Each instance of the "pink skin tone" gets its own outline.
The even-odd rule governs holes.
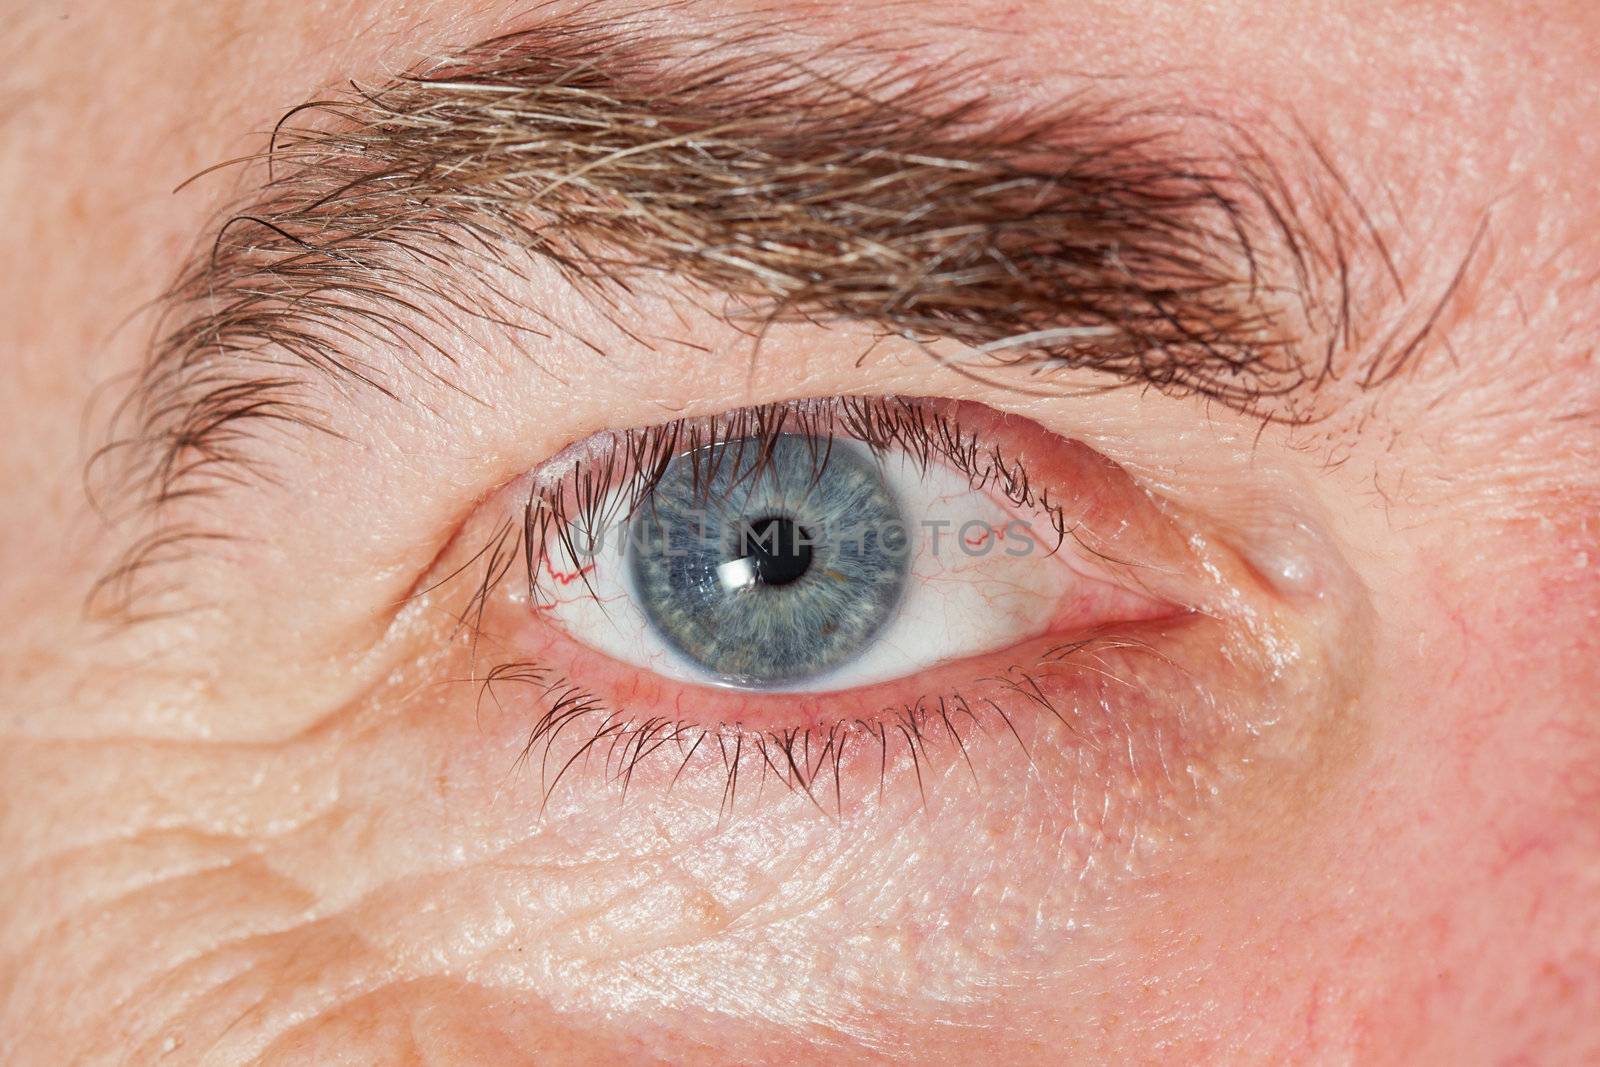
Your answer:
[[[1128,390],[1043,398],[933,370],[921,354],[888,345],[859,367],[865,335],[801,325],[775,331],[751,375],[737,336],[667,287],[643,304],[722,357],[618,347],[607,368],[559,338],[545,358],[568,372],[560,397],[506,346],[466,372],[502,399],[491,413],[440,391],[426,415],[397,418],[352,396],[345,418],[376,430],[357,455],[308,439],[277,470],[294,491],[232,500],[240,527],[277,531],[200,568],[223,612],[118,630],[83,617],[84,596],[121,544],[83,497],[85,443],[109,402],[95,388],[138,367],[148,329],[118,324],[158,290],[227,191],[227,178],[170,193],[199,168],[249,150],[281,110],[351,76],[370,82],[440,48],[515,27],[516,5],[431,2],[153,5],[121,0],[87,9],[37,4],[14,13],[0,87],[6,227],[0,395],[0,771],[0,1061],[8,1063],[527,1063],[1594,1062],[1600,1051],[1600,372],[1594,361],[1600,213],[1590,192],[1600,161],[1592,5],[1184,3],[801,5],[823,40],[901,18],[939,49],[1003,59],[1020,102],[1070,91],[1087,71],[1127,75],[1130,90],[1251,122],[1302,123],[1358,187],[1416,292],[1440,291],[1493,204],[1487,240],[1447,317],[1449,341],[1384,390],[1345,401],[1316,427],[1268,427],[1215,405]],[[399,597],[465,561],[527,471],[593,432],[842,391],[970,399],[1091,445],[1160,497],[1159,515],[1117,536],[1143,560],[1173,562],[1155,596],[1208,611],[1158,635],[1167,662],[1108,654],[1105,677],[1062,677],[1080,744],[1038,715],[1017,717],[1032,758],[992,730],[960,757],[931,762],[921,792],[901,759],[876,799],[877,761],[841,772],[858,801],[829,811],[772,781],[725,817],[713,769],[645,763],[625,802],[601,772],[578,773],[548,800],[518,756],[537,709],[526,694],[478,703],[469,648],[448,626],[463,590],[446,588],[396,612]],[[558,641],[507,594],[485,610],[491,646]],[[595,681],[667,704],[680,691],[611,663],[587,667]],[[706,3],[673,12],[687,30],[739,10]],[[567,301],[591,335],[607,329],[591,308]],[[1112,538],[1116,495],[1092,524]]]

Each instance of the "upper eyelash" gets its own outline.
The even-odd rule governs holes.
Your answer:
[[[578,541],[593,545],[595,532],[631,518],[658,484],[675,456],[704,449],[714,464],[731,451],[740,466],[751,446],[757,451],[745,477],[758,477],[765,468],[772,442],[783,433],[829,442],[842,433],[881,457],[895,448],[906,452],[922,470],[937,458],[965,474],[974,491],[995,487],[1014,505],[1039,511],[1056,535],[1057,548],[1070,533],[1064,512],[1047,489],[1036,487],[1023,463],[1008,458],[998,444],[984,442],[945,412],[915,398],[846,396],[828,399],[780,403],[739,409],[713,419],[675,422],[616,433],[597,461],[576,460],[558,477],[544,481],[536,477],[524,509],[519,533],[530,604],[550,593],[539,565],[553,542],[575,560],[588,554]],[[826,450],[814,454],[818,473],[827,462]],[[493,592],[487,583],[480,594]]]

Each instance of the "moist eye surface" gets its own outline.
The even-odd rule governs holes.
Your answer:
[[[862,654],[894,613],[905,588],[910,559],[904,512],[870,454],[850,442],[784,433],[769,440],[739,438],[689,451],[675,458],[629,524],[626,566],[633,592],[649,624],[675,652],[723,684],[759,689],[823,675]]]

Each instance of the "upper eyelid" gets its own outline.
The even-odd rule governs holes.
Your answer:
[[[932,72],[902,79],[885,99],[803,78],[771,92],[771,72],[801,70],[773,34],[775,58],[739,62],[700,47],[696,62],[665,69],[671,43],[622,44],[605,25],[543,27],[466,52],[443,68],[337,103],[338,119],[320,128],[275,136],[271,180],[253,204],[231,215],[167,296],[168,321],[128,411],[132,429],[106,450],[107,469],[153,507],[249,478],[241,443],[269,422],[327,426],[314,400],[314,381],[329,376],[404,395],[401,368],[372,366],[347,343],[362,338],[375,350],[426,351],[430,331],[466,309],[500,322],[513,309],[469,280],[475,258],[516,271],[513,250],[544,252],[595,283],[622,266],[603,251],[617,245],[637,260],[796,314],[874,321],[891,331],[990,346],[1058,324],[1114,321],[1118,338],[1079,338],[1004,354],[1105,368],[1124,377],[1210,392],[1243,407],[1313,380],[1281,336],[1265,330],[1264,295],[1290,293],[1309,309],[1318,239],[1278,187],[1223,156],[1204,162],[1161,148],[1148,123],[1127,125],[1106,109],[1071,105],[1009,125],[936,92]],[[832,219],[805,238],[860,238],[832,256],[817,253],[785,274],[782,255],[755,255],[828,205],[819,193],[796,214],[793,183],[770,189],[777,176],[805,166],[803,144],[835,152],[811,173],[844,176]],[[525,150],[495,158],[495,146],[535,144],[540,115],[549,121],[551,182],[507,177],[539,169]],[[650,227],[650,200],[688,187],[691,199],[671,208],[674,233],[690,232],[701,244],[684,248]],[[588,210],[609,197],[644,206],[645,225],[630,235]],[[1243,303],[1243,275],[1282,255],[1301,266],[1297,277],[1272,283],[1252,273]],[[769,170],[731,192],[724,184],[737,173],[716,147],[741,160],[765,160]],[[913,282],[894,300],[864,284],[892,265]],[[544,247],[523,223],[530,207],[563,223]],[[267,348],[289,355],[267,379],[246,357]],[[671,157],[683,136],[660,137],[660,129],[696,133],[697,157]],[[668,187],[651,186],[650,175],[668,163],[687,169]],[[938,184],[937,211],[906,199],[908,182],[919,197]],[[460,195],[467,165],[477,168],[470,196]],[[136,574],[142,563],[135,553],[117,573]],[[648,112],[670,94],[672,113]],[[769,212],[750,210],[767,188]],[[779,228],[753,226],[771,214]]]
[[[682,421],[606,433],[573,446],[574,458],[557,457],[512,485],[507,507],[517,510],[520,521],[506,520],[506,509],[489,508],[489,540],[466,565],[423,587],[430,592],[472,570],[471,599],[460,613],[463,620],[478,616],[511,567],[526,571],[526,603],[537,604],[561,592],[544,584],[554,574],[540,565],[554,553],[572,565],[585,558],[584,545],[619,543],[607,536],[626,523],[670,462],[685,451],[794,434],[829,443],[845,438],[886,459],[903,453],[912,463],[945,465],[966,478],[970,488],[1026,512],[1041,551],[1048,556],[1067,549],[1065,559],[1086,577],[1120,581],[1148,570],[1148,561],[1127,558],[1059,492],[1084,489],[1077,481],[1089,467],[1099,471],[1104,460],[1081,442],[1049,435],[1054,461],[1073,455],[1074,486],[1054,485],[1024,453],[1038,442],[995,439],[984,426],[996,413],[979,405],[957,405],[932,399],[891,396],[850,396],[787,402],[733,411],[711,419]],[[815,455],[819,470],[829,452],[820,447]],[[573,580],[583,580],[583,567],[570,570]]]

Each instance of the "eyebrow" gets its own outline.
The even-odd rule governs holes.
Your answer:
[[[165,296],[150,359],[118,417],[126,431],[107,449],[128,496],[153,509],[255,480],[248,445],[284,425],[338,433],[317,403],[318,387],[369,389],[402,400],[408,372],[448,377],[455,324],[475,320],[533,339],[563,327],[502,284],[544,263],[621,315],[634,281],[669,274],[676,289],[755,333],[773,321],[859,322],[926,346],[952,341],[972,357],[966,368],[1094,368],[1113,381],[1201,395],[1268,418],[1303,418],[1359,334],[1352,273],[1368,260],[1388,264],[1386,285],[1403,293],[1400,276],[1345,183],[1323,179],[1303,206],[1283,167],[1237,126],[1210,120],[1227,138],[1202,155],[1173,132],[1194,115],[1089,94],[1024,112],[986,96],[991,70],[912,58],[874,42],[803,49],[768,25],[726,26],[710,43],[579,15],[482,42],[372,89],[359,87],[290,110],[254,162],[265,175],[258,189],[223,214]],[[157,524],[118,571],[123,579],[172,551],[174,535]],[[1415,336],[1397,330],[1386,349],[1418,347],[1432,320]]]

